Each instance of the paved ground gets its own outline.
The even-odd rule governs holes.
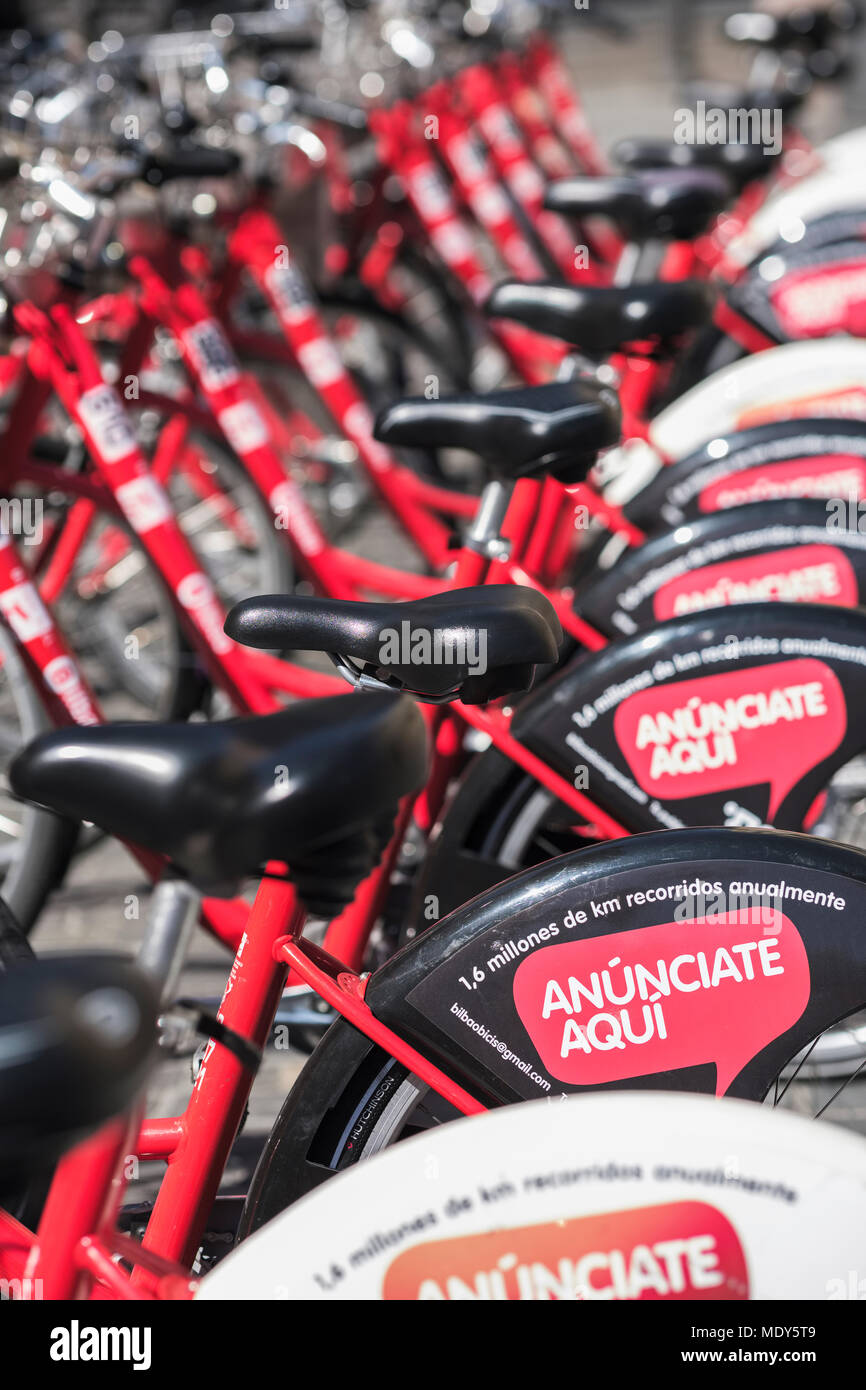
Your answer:
[[[564,48],[578,81],[592,129],[603,134],[603,144],[609,149],[618,139],[632,135],[672,137],[675,110],[683,104],[684,86],[691,79],[746,84],[751,60],[719,36],[725,16],[751,7],[747,4],[722,3],[716,0],[623,0],[610,8],[630,24],[629,40],[617,42],[597,28],[582,25],[578,15],[565,34]],[[817,138],[866,119],[866,96],[860,79],[848,84],[843,95],[831,92],[818,94],[810,106],[810,134]]]
[[[692,7],[691,36],[671,29],[669,6],[644,1],[619,7],[636,23],[632,40],[624,46],[575,21],[566,43],[567,58],[579,80],[589,117],[606,145],[634,131],[670,135],[675,105],[679,104],[677,62],[693,63],[693,70],[706,76],[735,80],[743,75],[743,59],[728,52],[716,39],[720,17],[735,6],[712,4]],[[35,932],[34,942],[38,950],[85,947],[135,950],[141,931],[148,890],[134,863],[119,846],[105,840],[76,861],[63,887],[55,893]],[[298,1052],[273,1047],[268,1050],[238,1154],[228,1179],[238,1187],[304,1059]],[[228,963],[221,951],[199,933],[184,975],[180,992],[203,997],[220,995]],[[189,1059],[163,1062],[151,1088],[150,1112],[166,1114],[183,1109],[190,1086]],[[381,527],[364,532],[364,550],[398,559]],[[816,115],[818,133],[841,123],[842,114],[831,97]],[[866,119],[862,95],[857,88],[849,101],[848,120]],[[126,906],[131,893],[139,896],[143,915],[137,920],[127,920]],[[143,1173],[142,1193],[148,1189],[153,1173]],[[859,1110],[849,1118],[860,1124],[866,1115]],[[682,49],[691,49],[693,60],[683,56]]]

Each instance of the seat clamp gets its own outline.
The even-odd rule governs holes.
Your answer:
[[[397,687],[377,678],[362,670],[349,658],[333,652],[327,652],[328,656],[341,676],[356,690],[369,691],[381,691],[394,692]]]
[[[505,538],[501,536],[480,537],[476,538],[468,534],[464,539],[464,547],[483,557],[492,561],[505,561],[509,559],[511,554],[511,543]]]

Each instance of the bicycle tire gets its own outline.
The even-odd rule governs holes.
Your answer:
[[[330,1178],[409,1136],[457,1117],[457,1112],[403,1066],[342,1018],[334,1023],[297,1079],[278,1116],[255,1171],[239,1227],[239,1239],[253,1233],[282,1210]],[[667,832],[668,844],[647,862],[648,836],[569,856],[573,872],[606,875],[629,863],[638,883],[644,867],[688,866],[707,857],[725,863],[727,845],[733,845],[731,858],[756,864],[768,862],[752,832],[705,830],[677,832],[693,837],[688,849],[672,853],[674,838]],[[414,958],[405,952],[387,967],[373,992],[387,1017],[390,1008],[402,1017],[406,995],[451,958],[455,946],[466,943],[465,922],[485,917],[494,927],[498,907],[507,917],[528,877],[538,889],[537,872],[515,878],[512,898],[506,890],[501,901],[486,895],[453,920],[445,935],[421,947]],[[774,831],[771,838],[791,844],[773,863],[843,874],[852,886],[866,884],[866,859],[856,851]],[[779,1085],[808,1046],[799,1039],[788,1056],[774,1061],[775,1085],[764,1076],[760,1089],[749,1096],[752,1103],[783,1104],[791,1081],[779,1092]],[[831,1000],[819,988],[814,997],[821,1000],[821,1017],[811,1038],[819,1038],[840,1022],[833,1022],[834,1009],[845,996],[844,1017],[860,1006],[842,993]],[[865,959],[850,973],[857,989],[866,990]],[[680,1090],[674,1074],[668,1073],[663,1090]],[[726,845],[701,852],[718,835],[726,836]],[[515,1103],[500,1092],[495,1104]],[[611,1084],[631,1086],[637,1082],[616,1082]],[[563,892],[574,892],[570,881]],[[666,835],[652,837],[660,844]]]
[[[19,849],[3,879],[0,905],[6,913],[10,912],[23,931],[29,931],[33,927],[46,900],[63,876],[75,847],[80,827],[45,810],[27,806],[22,813]],[[9,672],[10,688],[20,722],[24,742],[51,725],[48,717],[7,634],[0,630],[0,644],[4,668]]]
[[[291,556],[281,533],[276,529],[269,504],[259,491],[241,459],[232,451],[224,440],[215,434],[194,428],[191,433],[192,442],[208,451],[208,461],[222,473],[221,481],[226,483],[233,493],[240,486],[243,490],[243,507],[252,519],[255,530],[254,552],[257,565],[257,573],[253,581],[245,580],[243,587],[250,592],[289,592],[294,587],[295,577]],[[224,603],[228,607],[240,596],[239,592],[227,591],[219,575],[211,572],[211,577]],[[196,549],[195,535],[187,537]]]
[[[401,371],[388,375],[385,381],[375,379],[368,368],[373,357],[381,368],[388,360],[395,361],[394,351],[385,352],[386,338],[375,352],[367,354],[367,361],[346,361],[347,369],[363,399],[374,413],[397,397],[425,390],[431,371],[442,394],[461,388],[465,381],[464,368],[422,328],[395,311],[384,310],[368,293],[353,294],[333,287],[321,295],[321,314],[329,325],[344,315],[356,320],[400,345],[396,356],[401,358],[408,350],[427,365],[417,369],[411,380]],[[257,377],[267,393],[268,378],[276,380],[284,406],[297,405],[325,437],[339,437],[340,431],[312,386],[299,371],[282,362],[240,352],[243,367]],[[371,499],[369,486],[354,464],[335,469],[335,484],[348,481],[355,495],[342,510],[335,509],[328,484],[311,490],[310,499],[330,539],[338,542],[368,512]],[[405,449],[397,451],[403,461],[420,473],[459,488],[460,483],[447,475],[437,450]],[[273,403],[280,410],[280,399]]]
[[[239,1240],[254,1232],[283,1209],[347,1166],[377,1153],[421,1098],[422,1091],[406,1069],[342,1018],[332,1024],[309,1059],[283,1105],[253,1177],[239,1230]],[[443,916],[475,894],[508,877],[515,869],[486,857],[477,835],[488,836],[500,816],[507,820],[515,797],[538,785],[498,751],[489,750],[473,760],[446,817],[432,857],[434,866],[432,876],[422,869],[402,945],[422,928],[424,904],[435,894],[435,919]]]
[[[0,897],[0,975],[35,959],[35,953],[14,913],[4,898]],[[10,1213],[27,1228],[35,1231],[44,1203],[50,1181],[50,1173],[46,1173],[30,1182],[23,1188],[16,1187],[2,1192],[3,1204]]]
[[[138,550],[144,577],[150,586],[159,628],[164,635],[165,650],[153,660],[139,662],[127,660],[126,647],[130,624],[129,613],[123,609],[123,587],[88,601],[93,607],[93,619],[86,626],[77,624],[73,606],[66,626],[87,636],[86,654],[96,660],[97,671],[91,679],[98,694],[103,684],[133,706],[129,711],[122,704],[119,715],[111,710],[112,717],[142,717],[173,720],[185,719],[205,705],[211,683],[178,618],[170,595],[153,564],[128,526],[112,517],[112,525],[122,525],[132,550]],[[257,592],[290,592],[294,586],[294,571],[290,554],[272,520],[270,510],[236,456],[216,437],[198,430],[192,431],[194,445],[210,465],[211,482],[235,501],[239,495],[256,542],[250,549],[256,572],[246,575],[231,560],[232,551],[225,548],[223,532],[209,535],[206,520],[196,518],[207,509],[184,504],[172,479],[168,489],[175,502],[180,523],[227,609],[237,600]],[[82,600],[64,596],[63,602],[74,604]]]

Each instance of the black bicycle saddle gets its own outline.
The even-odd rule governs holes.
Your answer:
[[[732,14],[725,20],[724,31],[727,38],[733,42],[784,51],[789,48],[816,49],[822,48],[840,35],[848,35],[858,28],[862,21],[862,7],[851,0],[832,0],[832,2],[813,6],[797,4],[786,14],[775,15],[759,10]]]
[[[571,381],[499,391],[482,395],[463,394],[429,400],[420,396],[397,401],[380,412],[373,431],[378,439],[397,446],[460,448],[478,454],[497,475],[513,479],[549,474],[566,483],[580,483],[590,471],[600,451],[618,442],[622,417],[614,391],[582,376]]]
[[[474,705],[529,689],[538,665],[556,662],[563,632],[550,601],[532,588],[514,585],[487,585],[443,592],[421,600],[386,603],[357,602],[287,595],[260,596],[241,601],[231,609],[224,630],[239,644],[266,649],[294,649],[329,653],[349,678],[363,685],[365,677],[435,703],[456,698]]]
[[[423,718],[410,700],[387,693],[304,701],[275,714],[208,723],[124,723],[51,731],[37,737],[17,755],[8,772],[14,792],[74,820],[89,820],[117,837],[162,854],[201,888],[212,893],[232,893],[242,879],[259,872],[269,859],[285,862],[308,909],[330,917],[350,900],[358,883],[372,870],[388,838],[400,799],[423,785],[426,769],[426,738]]]
[[[613,157],[628,170],[706,167],[720,169],[739,193],[753,180],[770,176],[776,171],[782,148],[774,149],[757,142],[729,141],[718,143],[681,143],[657,139],[630,138],[619,142],[613,149]]]
[[[636,283],[626,287],[582,287],[548,283],[503,282],[494,289],[483,308],[490,316],[507,318],[573,345],[593,358],[604,358],[634,342],[656,341],[660,350],[673,346],[685,332],[697,329],[711,320],[716,297],[714,289],[702,281],[687,280],[675,282]]]
[[[628,239],[634,242],[657,240],[691,240],[703,234],[731,199],[731,184],[718,169],[698,168],[664,169],[625,175],[575,177],[553,182],[546,190],[544,204],[550,210],[573,216],[601,215],[611,220]]]

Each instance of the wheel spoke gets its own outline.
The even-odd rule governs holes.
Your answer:
[[[864,1056],[856,1070],[843,1080],[841,1084],[822,1107],[817,1111],[814,1117],[816,1119],[820,1118],[841,1093],[847,1088],[866,1067],[866,1056]]]
[[[794,1071],[787,1081],[783,1089],[774,1102],[774,1106],[780,1102],[793,1082],[816,1045],[823,1034],[819,1034],[809,1046],[800,1059]],[[778,1085],[778,1076],[776,1084]]]

